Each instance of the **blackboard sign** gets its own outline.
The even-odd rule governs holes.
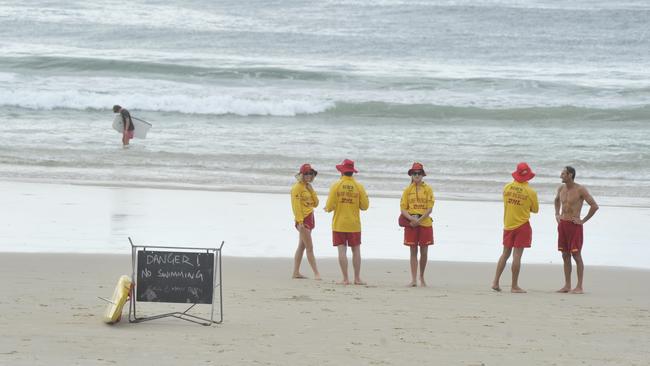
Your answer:
[[[212,304],[213,296],[214,253],[200,252],[183,252],[138,250],[137,255],[137,285],[136,297],[137,301],[144,302],[189,303],[198,304]]]

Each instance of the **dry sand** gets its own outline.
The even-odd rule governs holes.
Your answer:
[[[520,281],[528,294],[495,293],[489,289],[495,264],[438,262],[430,261],[427,276],[429,288],[405,288],[409,278],[407,260],[368,260],[363,262],[362,274],[369,286],[341,286],[334,283],[340,276],[337,262],[331,258],[318,261],[325,280],[290,280],[292,259],[224,258],[224,324],[206,327],[171,318],[135,324],[124,322],[111,326],[101,323],[105,305],[96,296],[110,297],[120,274],[130,274],[131,257],[120,255],[55,254],[26,254],[0,253],[0,264],[3,295],[0,302],[0,365],[251,365],[426,365],[648,365],[650,358],[650,271],[587,266],[584,296],[554,293],[562,284],[562,268],[556,265],[524,265]],[[508,266],[502,284],[509,284]],[[147,314],[147,303],[137,309]]]

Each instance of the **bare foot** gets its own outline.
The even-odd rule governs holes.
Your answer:
[[[323,279],[321,277],[320,274],[316,274],[314,278],[314,280],[319,281]]]
[[[558,293],[568,293],[570,290],[570,286],[564,286],[564,287],[556,291]]]
[[[422,278],[420,278],[420,287],[427,287],[427,285],[424,279]]]
[[[342,280],[344,281],[337,282],[337,284],[342,285],[348,285],[350,284],[349,280]]]
[[[569,292],[572,294],[584,294],[583,289],[581,287],[577,287],[575,288]]]
[[[407,286],[406,284],[406,287],[416,287],[417,285],[416,281],[414,281],[410,282]]]
[[[359,279],[357,280],[355,280],[354,283],[356,285],[366,285],[367,283]]]
[[[295,274],[293,274],[292,278],[295,279],[307,279],[307,277],[299,273]]]
[[[512,287],[511,289],[511,293],[526,293],[528,292],[523,289],[519,287]]]
[[[491,288],[493,291],[500,292],[502,291],[498,284],[493,284]]]

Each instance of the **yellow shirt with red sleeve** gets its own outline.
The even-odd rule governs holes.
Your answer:
[[[504,230],[513,230],[519,227],[529,221],[531,212],[536,213],[540,210],[536,191],[525,182],[520,182],[514,181],[505,186],[503,191],[504,211]]]
[[[312,213],[314,208],[318,206],[319,202],[316,192],[312,189],[308,189],[306,184],[303,182],[298,182],[291,188],[291,203],[295,221],[299,223],[303,222],[305,217]]]
[[[423,181],[419,186],[412,182],[404,191],[401,198],[400,205],[401,210],[406,210],[409,214],[422,216],[423,214],[434,206],[435,199],[432,188]],[[428,217],[420,222],[420,226],[425,227],[432,227],[432,217]]]
[[[325,209],[326,212],[334,211],[332,226],[332,230],[338,232],[361,232],[360,210],[367,210],[369,206],[369,201],[364,187],[352,177],[342,176],[340,180],[331,185]]]

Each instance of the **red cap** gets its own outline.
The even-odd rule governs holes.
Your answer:
[[[337,165],[336,164],[336,168],[339,172],[344,173],[351,172],[358,173],[358,172],[354,167],[354,161],[347,159],[345,159],[341,164]]]
[[[513,178],[518,182],[526,182],[533,178],[535,174],[531,169],[527,163],[523,162],[522,162],[517,165],[516,171],[512,173]]]
[[[408,170],[408,175],[411,176],[413,172],[414,171],[418,171],[416,170],[422,171],[422,176],[426,176],[426,174],[425,172],[422,164],[418,162],[414,162],[411,168],[411,169]]]
[[[315,177],[318,173],[317,171],[312,168],[310,164],[306,163],[300,167],[299,173],[302,174],[312,172]]]

